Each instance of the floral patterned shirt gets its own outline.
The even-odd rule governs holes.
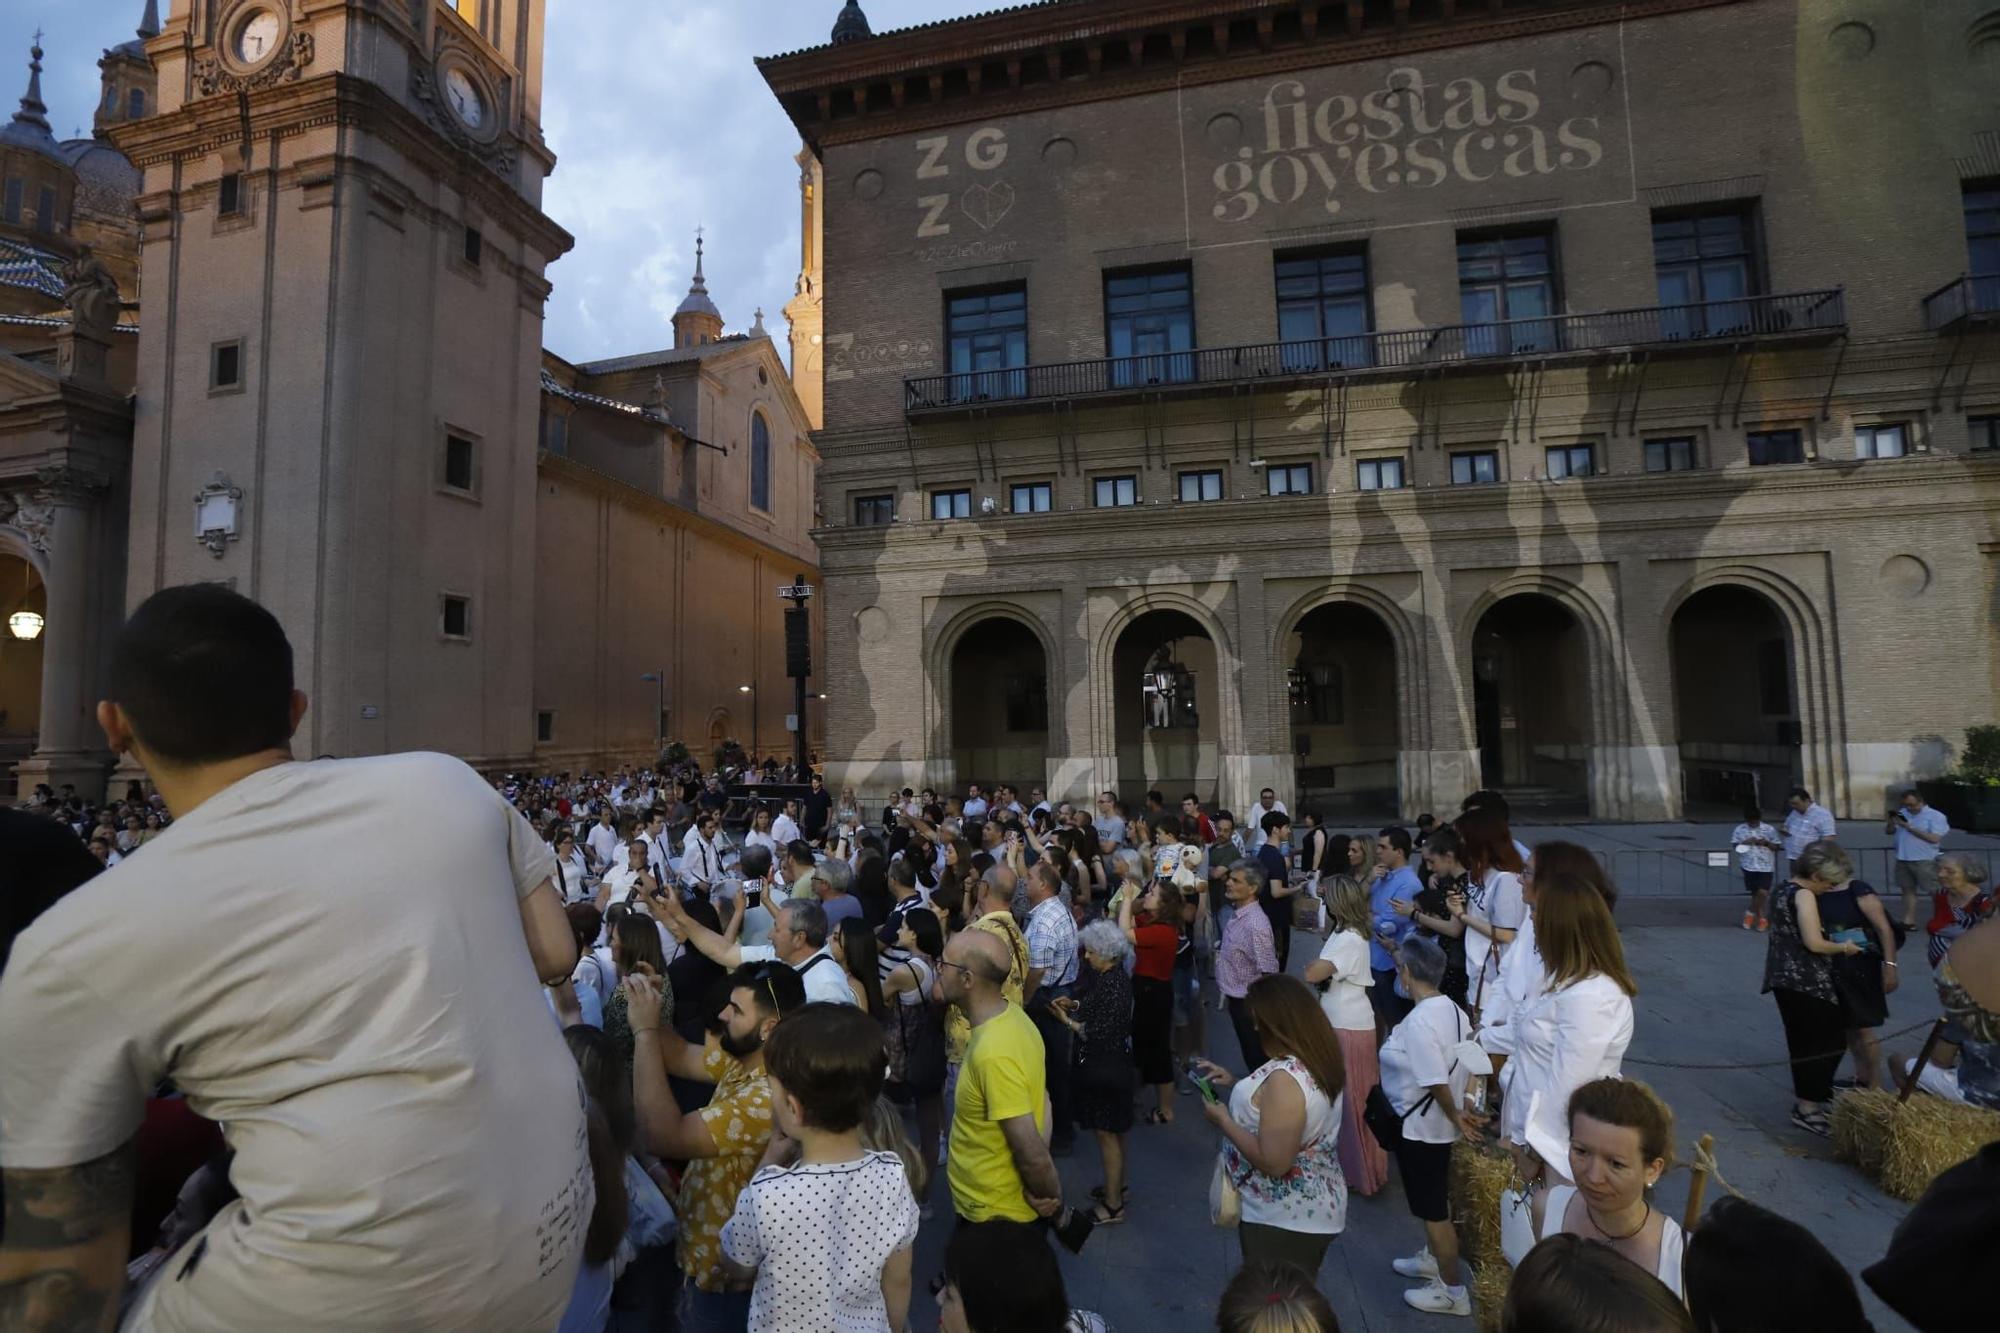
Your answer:
[[[1310,1234],[1337,1234],[1343,1231],[1348,1191],[1336,1151],[1341,1111],[1340,1094],[1329,1099],[1305,1066],[1292,1056],[1268,1061],[1233,1087],[1229,1102],[1229,1114],[1237,1124],[1255,1136],[1261,1119],[1254,1097],[1270,1075],[1283,1070],[1297,1082],[1307,1102],[1303,1141],[1291,1169],[1281,1177],[1268,1176],[1250,1164],[1233,1142],[1225,1137],[1221,1147],[1222,1168],[1242,1194],[1242,1221]]]
[[[733,1213],[740,1193],[753,1177],[772,1134],[773,1114],[768,1085],[761,1069],[754,1070],[713,1046],[704,1055],[704,1072],[716,1082],[714,1095],[700,1113],[719,1151],[717,1156],[691,1160],[683,1177],[679,1205],[681,1223],[679,1256],[682,1269],[702,1291],[720,1292],[725,1289],[720,1235]]]

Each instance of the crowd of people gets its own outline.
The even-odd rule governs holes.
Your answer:
[[[1735,1330],[1867,1327],[1854,1280],[1807,1230],[1741,1199],[1723,1199],[1692,1232],[1654,1205],[1651,1190],[1675,1161],[1673,1112],[1624,1068],[1638,992],[1616,923],[1617,885],[1582,845],[1516,842],[1504,797],[1474,792],[1455,817],[1346,833],[1264,791],[1244,816],[1151,791],[1138,809],[1105,791],[1086,806],[1007,786],[834,797],[816,772],[704,773],[691,762],[605,774],[479,776],[442,755],[295,763],[290,740],[305,708],[277,622],[246,598],[209,585],[156,594],[124,629],[99,721],[151,779],[101,808],[45,788],[0,823],[13,867],[0,976],[0,1326],[163,1328],[451,1326],[489,1329],[904,1330],[920,1282],[953,1333],[1093,1333],[1105,1321],[1070,1304],[1056,1255],[1132,1218],[1129,1137],[1195,1112],[1216,1134],[1215,1159],[1175,1188],[1207,1189],[1213,1220],[1236,1229],[1243,1262],[1215,1314],[1220,1329],[1304,1333],[1336,1327],[1318,1275],[1358,1196],[1400,1184],[1413,1252],[1394,1263],[1413,1309],[1450,1318],[1472,1312],[1449,1183],[1458,1140],[1511,1154],[1522,1189],[1504,1231],[1513,1272],[1503,1324],[1520,1330]],[[1841,1059],[1864,1086],[1892,1078],[1871,1034],[1896,983],[1900,924],[1853,871],[1831,816],[1800,791],[1781,831],[1750,810],[1734,838],[1792,1063],[1798,1128],[1823,1134]],[[1937,1093],[2000,1108],[1995,929],[1983,861],[1941,847],[1949,829],[1914,796],[1892,820],[1905,929],[1928,898],[1928,955],[1952,1022],[1921,1080]],[[1899,1310],[1937,1308],[1899,1238],[1868,1279]],[[1072,1197],[1057,1162],[1093,1146],[1099,1183]],[[950,1231],[941,1267],[918,1272],[914,1245],[927,1220]],[[1238,1061],[1212,1058],[1209,1014],[1226,1017]]]

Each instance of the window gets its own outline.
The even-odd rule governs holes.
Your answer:
[[[1795,429],[1750,432],[1747,437],[1749,463],[1755,466],[1804,462],[1801,432]]]
[[[1106,347],[1114,362],[1109,371],[1112,384],[1117,387],[1189,380],[1193,379],[1193,318],[1191,274],[1186,264],[1167,268],[1107,275],[1104,280]]]
[[[1357,464],[1357,485],[1362,491],[1400,489],[1406,487],[1405,472],[1405,461],[1402,457],[1359,460]]]
[[[894,517],[895,498],[893,494],[856,495],[853,500],[854,522],[856,526],[883,526],[891,524]]]
[[[1296,673],[1292,696],[1294,707],[1302,711],[1304,723],[1314,725],[1342,725],[1344,721],[1344,682],[1340,666],[1330,662],[1306,662],[1302,660],[1293,668]]]
[[[567,453],[567,414],[551,410],[548,401],[544,399],[539,416],[539,443],[541,448],[552,454],[561,455]]]
[[[478,228],[467,224],[463,229],[462,248],[462,257],[467,264],[477,268],[481,263],[483,252],[483,237]]]
[[[1267,495],[1274,496],[1311,494],[1312,490],[1312,468],[1310,463],[1270,465],[1267,469]]]
[[[127,97],[127,118],[134,120],[142,118],[146,112],[146,95],[142,88],[134,88],[129,90]]]
[[[1223,498],[1223,473],[1220,469],[1183,471],[1178,475],[1178,487],[1179,499],[1183,502],[1217,501]]]
[[[1048,711],[1046,677],[1037,671],[1031,674],[1009,674],[1004,678],[1006,727],[1009,732],[1024,732],[1045,731],[1048,725]]]
[[[949,391],[953,402],[1024,396],[1026,389],[1027,348],[1025,286],[1018,284],[1009,287],[946,295],[946,335],[950,373],[967,377]]]
[[[1130,476],[1096,478],[1093,484],[1093,502],[1096,507],[1123,507],[1136,505],[1138,501],[1135,477]]]
[[[1761,641],[1758,646],[1758,681],[1761,713],[1766,716],[1785,717],[1792,713],[1791,671],[1786,641],[1781,639]]]
[[[1907,430],[1903,423],[1857,426],[1855,430],[1857,459],[1881,459],[1901,457],[1907,453]]]
[[[210,390],[235,390],[242,388],[242,343],[240,339],[211,345]]]
[[[1346,249],[1303,256],[1279,256],[1275,261],[1276,291],[1282,362],[1285,371],[1321,370],[1372,364],[1371,319],[1365,250]]]
[[[1594,445],[1587,443],[1548,447],[1545,452],[1546,476],[1552,480],[1589,477],[1596,474]]]
[[[1450,467],[1451,482],[1455,485],[1490,484],[1500,480],[1497,451],[1475,451],[1451,454]]]
[[[19,179],[8,179],[0,189],[0,220],[16,224],[21,223],[24,203],[24,182]]]
[[[970,516],[971,493],[969,489],[931,491],[930,498],[931,518],[935,520],[962,519]]]
[[[1556,311],[1552,232],[1539,230],[1530,232],[1460,237],[1457,248],[1462,320],[1469,327],[1464,330],[1464,351],[1467,356],[1515,355],[1554,350],[1559,346],[1558,325],[1548,317]]]
[[[752,507],[768,512],[771,508],[771,449],[769,431],[764,416],[760,413],[753,413],[751,424],[749,502]]]
[[[243,205],[243,177],[241,172],[234,172],[223,175],[219,183],[218,202],[218,213],[223,216],[231,216],[241,214]]]
[[[1052,511],[1052,484],[1046,482],[1013,484],[1010,489],[1010,511],[1014,513],[1044,513]]]
[[[38,191],[36,221],[36,231],[51,232],[55,229],[57,192],[51,187],[44,186]]]
[[[1968,246],[1969,272],[1974,275],[1987,276],[2000,275],[2000,182],[1988,182],[1966,188],[1963,195],[1966,237]]]
[[[537,710],[535,718],[536,743],[547,744],[553,741],[555,713],[549,710]]]
[[[1693,470],[1696,466],[1695,441],[1689,436],[1646,440],[1643,445],[1644,470],[1648,472],[1663,472]]]
[[[1670,339],[1722,336],[1751,330],[1754,307],[1739,299],[1759,293],[1758,269],[1753,252],[1753,230],[1748,212],[1742,205],[1729,205],[1708,210],[1655,217],[1652,224],[1655,269],[1662,335]]]
[[[440,599],[441,633],[445,638],[465,640],[470,638],[470,598],[445,593]]]
[[[470,494],[475,492],[475,446],[472,440],[460,435],[447,433],[444,446],[443,477],[445,487]]]
[[[2000,415],[1968,416],[1967,423],[1970,448],[1974,450],[1987,450],[2000,449]]]

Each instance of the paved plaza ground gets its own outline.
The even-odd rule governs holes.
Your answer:
[[[1766,939],[1737,928],[1742,894],[1695,893],[1671,862],[1726,848],[1730,825],[1582,825],[1516,830],[1525,843],[1563,836],[1612,855],[1623,893],[1618,910],[1625,946],[1640,987],[1635,1038],[1623,1070],[1652,1084],[1675,1110],[1683,1148],[1705,1132],[1714,1135],[1721,1174],[1740,1194],[1809,1225],[1854,1272],[1879,1258],[1907,1205],[1888,1198],[1854,1169],[1833,1159],[1829,1143],[1790,1127],[1791,1096],[1781,1029],[1772,999],[1759,993]],[[1131,1220],[1093,1234],[1081,1257],[1062,1256],[1072,1303],[1100,1314],[1120,1333],[1211,1328],[1216,1301],[1239,1264],[1236,1235],[1208,1224],[1206,1195],[1217,1137],[1189,1097],[1179,1098],[1178,1119],[1168,1127],[1137,1124],[1126,1138]],[[1347,1332],[1471,1327],[1471,1323],[1412,1311],[1400,1298],[1408,1282],[1391,1271],[1390,1260],[1419,1248],[1421,1227],[1408,1214],[1392,1165],[1390,1184],[1374,1198],[1351,1198],[1345,1233],[1333,1244],[1319,1277]],[[1919,933],[1907,942],[1900,957],[1909,982],[1891,997],[1884,1049],[1913,1052],[1939,1011]],[[940,1179],[929,1194],[936,1211],[918,1240],[913,1328],[933,1328],[936,1312],[925,1288],[938,1267],[951,1222],[949,1192]],[[1081,1201],[1101,1178],[1094,1142],[1084,1133],[1074,1156],[1060,1163],[1069,1199]],[[1208,1049],[1213,1058],[1240,1071],[1240,1058],[1225,1018],[1208,1009]],[[1880,826],[1843,822],[1842,834],[1867,869],[1871,850],[1889,846]],[[1661,1183],[1658,1202],[1677,1218],[1684,1208],[1689,1174],[1675,1169]],[[1884,1333],[1909,1327],[1863,1289],[1871,1317]],[[2000,839],[1952,835],[1947,848],[1977,848],[2000,862]],[[1299,973],[1318,951],[1315,937],[1296,933],[1290,969]],[[1732,871],[1717,871],[1717,888],[1739,883]]]

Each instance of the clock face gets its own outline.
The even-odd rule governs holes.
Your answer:
[[[235,43],[235,55],[244,62],[254,64],[262,61],[276,49],[281,35],[281,21],[276,13],[267,9],[258,9],[238,27]]]
[[[444,82],[446,95],[454,114],[471,129],[481,128],[486,118],[486,107],[478,85],[463,69],[453,68],[446,72]]]

